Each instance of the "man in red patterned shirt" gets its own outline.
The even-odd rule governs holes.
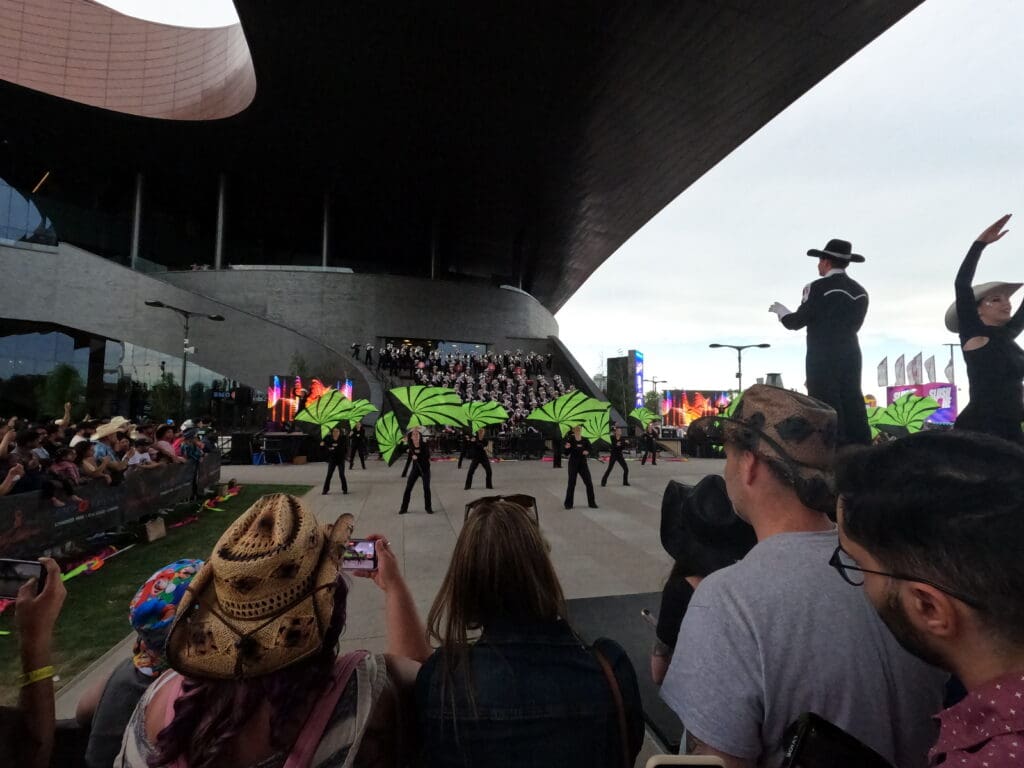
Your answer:
[[[1024,448],[999,439],[965,431],[961,432],[923,432],[849,457],[840,469],[838,483],[841,544],[831,562],[850,584],[861,585],[896,639],[910,652],[955,674],[969,690],[965,698],[937,715],[940,735],[930,754],[930,765],[952,768],[998,768],[1024,765],[1024,492]]]

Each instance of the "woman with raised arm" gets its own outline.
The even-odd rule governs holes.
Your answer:
[[[945,325],[951,331],[959,334],[969,382],[970,402],[956,420],[955,428],[982,432],[1020,443],[1024,443],[1021,425],[1024,415],[1024,350],[1014,341],[1024,328],[1024,305],[1012,314],[1010,298],[1023,283],[991,282],[972,285],[978,262],[985,247],[1003,237],[1009,213],[983,231],[969,249],[955,280],[956,299],[945,314]]]

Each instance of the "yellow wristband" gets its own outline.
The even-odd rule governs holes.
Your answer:
[[[52,666],[46,666],[24,674],[20,675],[18,679],[18,683],[21,688],[51,678],[55,677],[55,668]]]

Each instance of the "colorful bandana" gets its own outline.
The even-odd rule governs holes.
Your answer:
[[[130,603],[129,614],[130,625],[137,631],[137,640],[134,651],[133,663],[142,674],[156,678],[168,667],[165,650],[167,635],[174,618],[177,607],[186,592],[187,586],[203,564],[203,560],[181,559],[162,568],[152,575],[138,591]]]

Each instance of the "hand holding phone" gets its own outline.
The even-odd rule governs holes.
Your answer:
[[[351,539],[346,544],[342,556],[341,569],[349,571],[376,571],[378,567],[378,560],[374,541],[366,539]]]
[[[42,563],[38,561],[28,561],[8,559],[0,559],[0,599],[18,599],[22,586],[32,579],[36,579],[35,595],[41,593],[45,585],[46,571]]]

